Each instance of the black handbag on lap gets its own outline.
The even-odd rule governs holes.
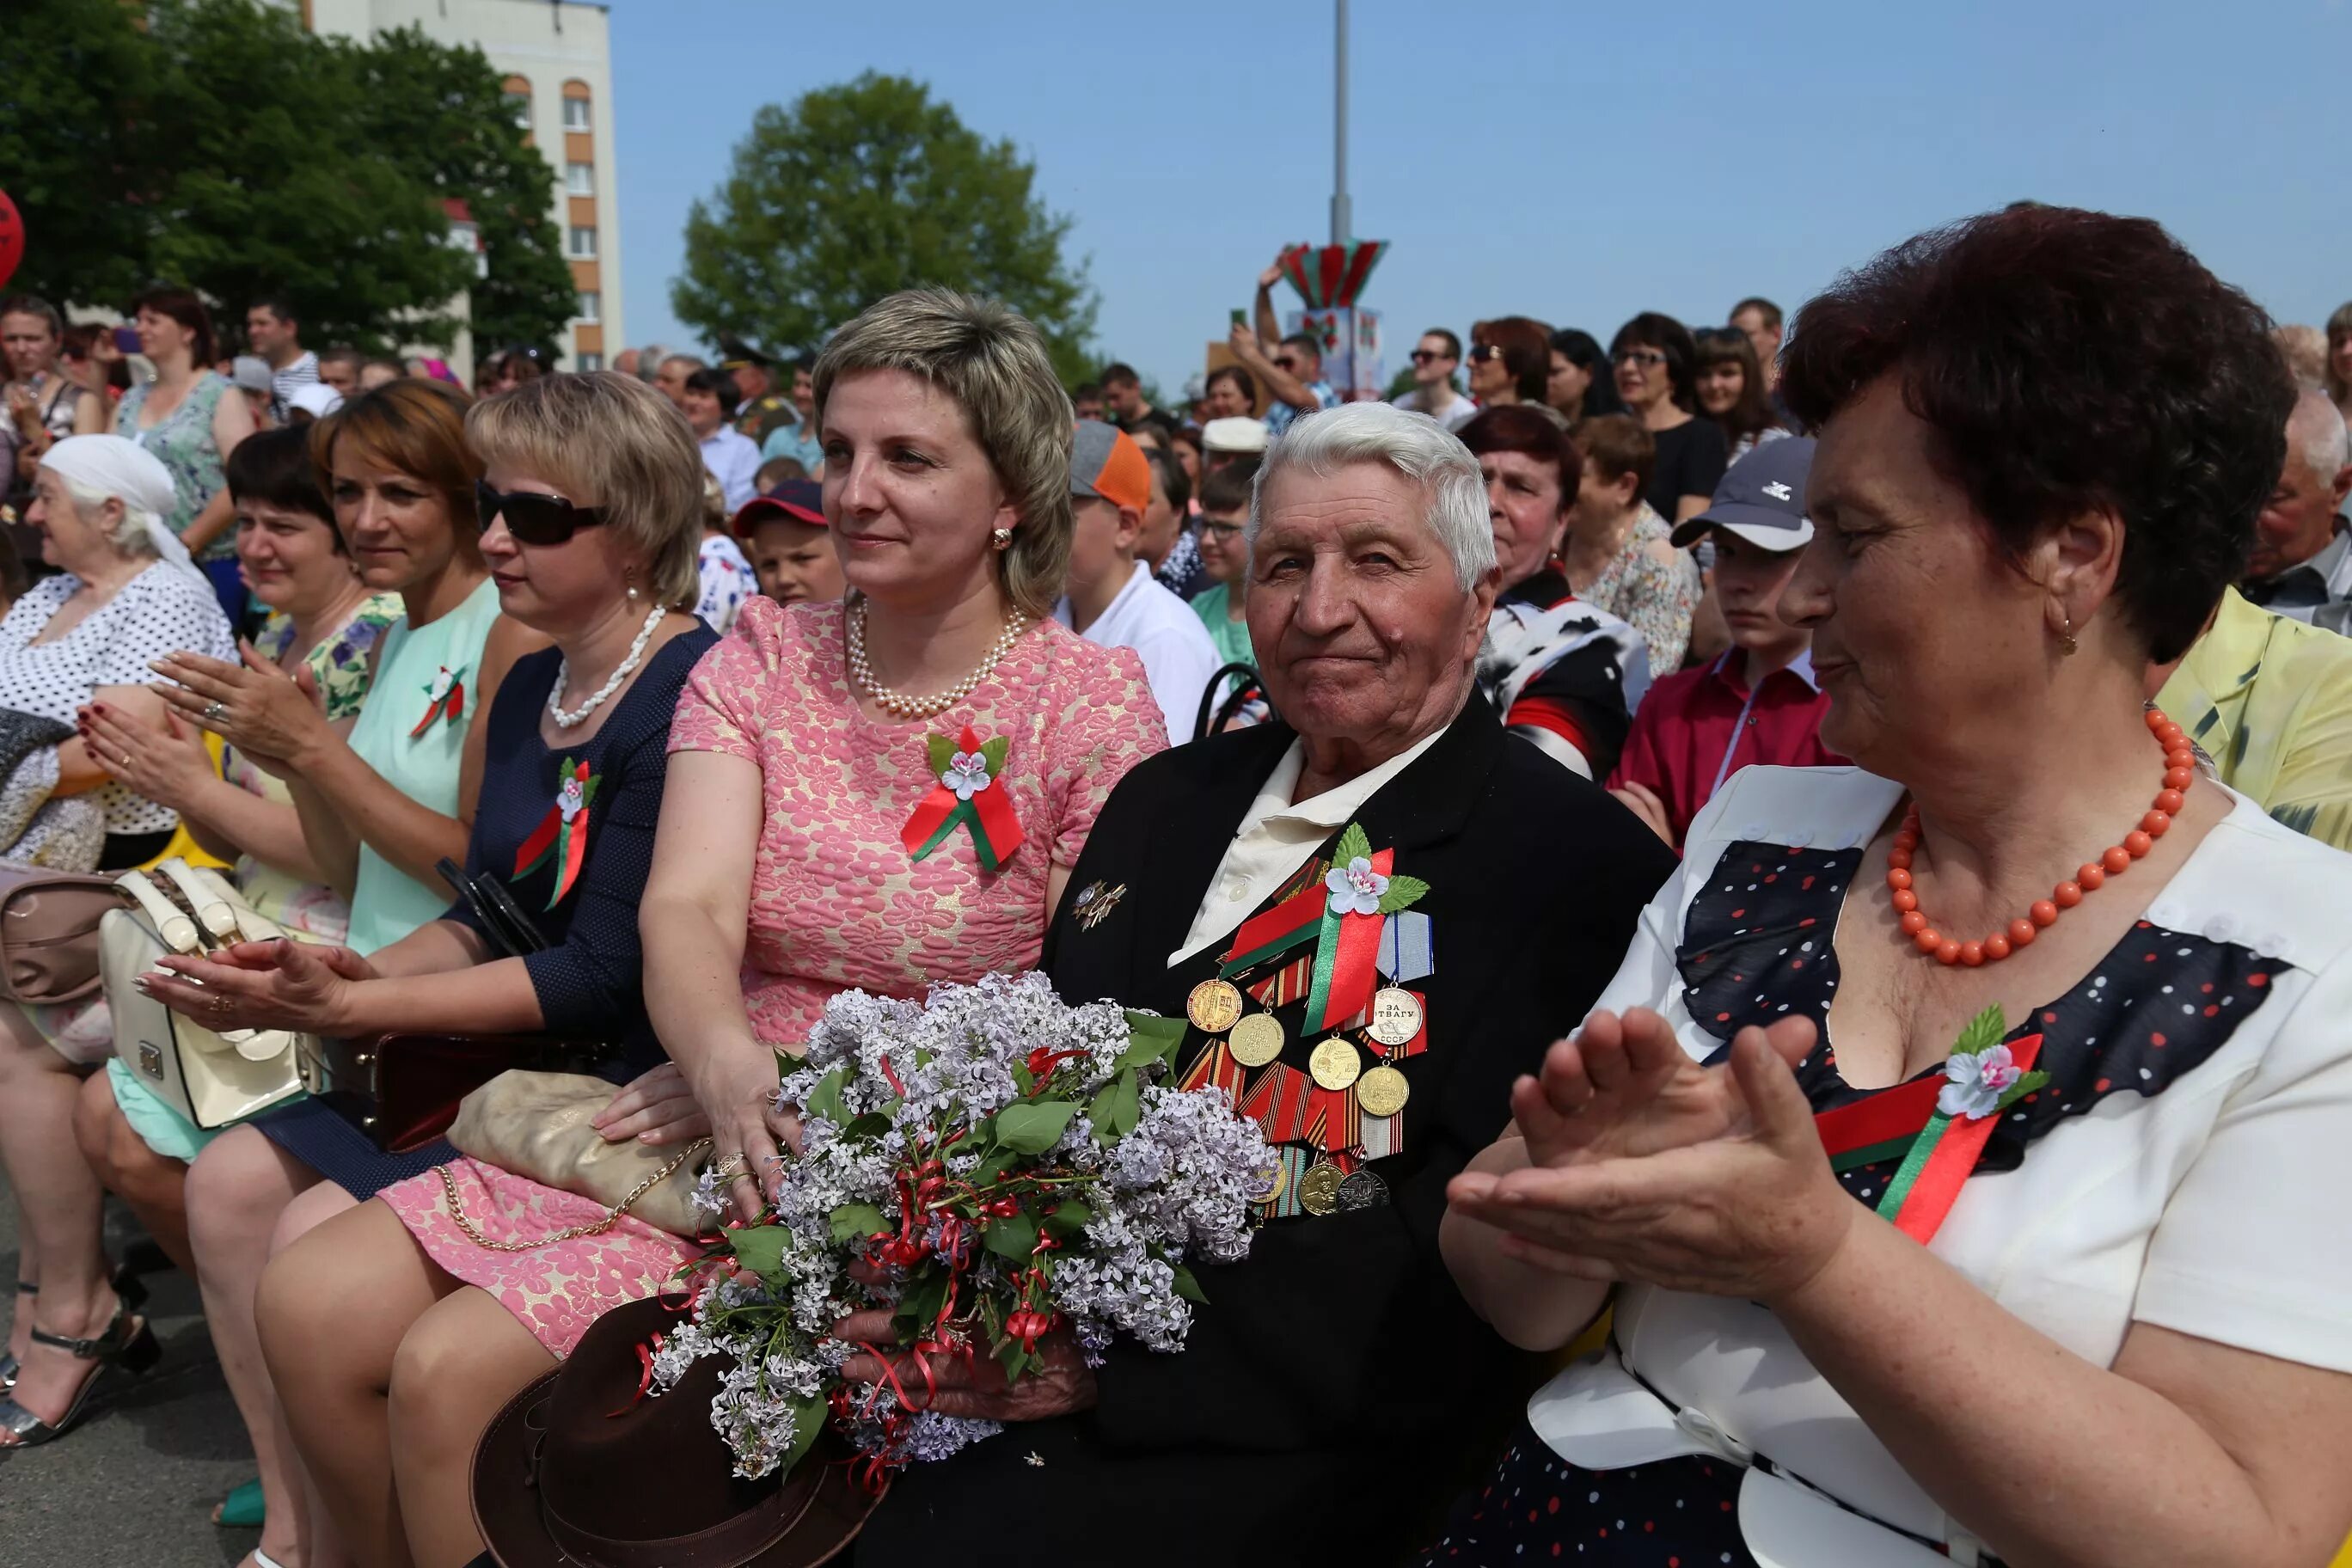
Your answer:
[[[389,1153],[403,1153],[423,1146],[447,1131],[465,1096],[508,1069],[593,1074],[619,1051],[617,1045],[541,1035],[436,1034],[393,1031],[362,1037],[321,1039],[315,1053],[304,1051],[298,1066],[304,1088]],[[551,945],[499,879],[488,873],[471,875],[446,858],[436,868],[467,902],[489,942],[504,956],[524,956]]]

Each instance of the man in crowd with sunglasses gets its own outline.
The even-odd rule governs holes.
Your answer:
[[[1460,338],[1448,329],[1438,328],[1425,331],[1410,357],[1415,386],[1392,400],[1397,407],[1429,415],[1448,431],[1456,431],[1477,414],[1478,405],[1456,388],[1454,379],[1461,362]]]
[[[1341,400],[1323,374],[1320,344],[1305,332],[1281,337],[1271,290],[1284,276],[1279,258],[1260,275],[1255,303],[1254,324],[1236,322],[1230,330],[1231,351],[1266,389],[1272,400],[1265,419],[1271,436],[1279,437],[1298,415],[1337,406]]]

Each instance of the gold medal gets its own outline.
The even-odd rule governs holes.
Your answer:
[[[1270,1013],[1257,1013],[1242,1018],[1233,1026],[1229,1043],[1229,1051],[1234,1060],[1249,1068],[1262,1068],[1275,1061],[1283,1050],[1286,1038],[1283,1026]]]
[[[1317,1046],[1310,1056],[1310,1072],[1316,1082],[1324,1089],[1334,1091],[1343,1090],[1356,1082],[1361,1071],[1360,1059],[1356,1046],[1341,1037],[1332,1036]]]
[[[1209,1036],[1221,1035],[1232,1028],[1242,1015],[1243,1000],[1240,992],[1230,983],[1222,979],[1211,979],[1201,983],[1192,989],[1188,998],[1187,1016],[1192,1026]]]
[[[1371,1001],[1369,1034],[1382,1045],[1393,1047],[1407,1045],[1421,1033],[1425,1019],[1423,1003],[1410,992],[1392,986],[1379,990]]]
[[[1287,1169],[1277,1157],[1274,1164],[1260,1175],[1264,1184],[1264,1192],[1252,1200],[1257,1204],[1272,1205],[1281,1197],[1288,1184]]]
[[[1393,1116],[1404,1107],[1410,1096],[1410,1084],[1404,1075],[1393,1067],[1381,1063],[1365,1073],[1356,1086],[1359,1103],[1364,1114],[1379,1117]]]
[[[1337,1213],[1339,1194],[1344,1180],[1339,1165],[1319,1158],[1300,1179],[1298,1192],[1301,1207],[1307,1213],[1320,1216]]]

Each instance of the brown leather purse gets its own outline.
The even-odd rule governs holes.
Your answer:
[[[31,867],[0,866],[0,994],[19,1004],[50,1005],[80,1001],[97,993],[101,984],[100,922],[107,912],[130,906],[131,899],[111,876],[59,872]]]
[[[297,1066],[304,1088],[388,1152],[402,1153],[424,1146],[448,1131],[465,1097],[509,1069],[591,1074],[618,1053],[617,1046],[551,1036],[389,1032],[370,1037],[302,1041]],[[475,911],[487,940],[507,956],[522,956],[551,945],[495,876],[470,874],[446,858],[436,868]]]

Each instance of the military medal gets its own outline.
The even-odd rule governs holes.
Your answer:
[[[1333,1091],[1344,1090],[1356,1082],[1361,1070],[1360,1062],[1356,1047],[1343,1037],[1334,1036],[1318,1044],[1310,1055],[1309,1065],[1311,1076],[1321,1088]]]
[[[1187,1016],[1192,1026],[1207,1035],[1222,1035],[1233,1027],[1242,1016],[1243,1001],[1240,992],[1223,978],[1202,981],[1193,988],[1188,998]]]
[[[1108,917],[1128,893],[1126,884],[1107,888],[1103,882],[1097,881],[1080,891],[1073,901],[1074,916],[1081,931],[1091,931]]]
[[[1412,993],[1395,986],[1387,986],[1376,993],[1370,1005],[1369,1033],[1382,1045],[1393,1047],[1408,1044],[1421,1033],[1425,1017],[1423,1005]]]
[[[1376,1117],[1392,1116],[1402,1109],[1410,1097],[1410,1085],[1404,1075],[1393,1067],[1381,1063],[1363,1075],[1355,1087],[1359,1102],[1364,1113]]]
[[[1323,1216],[1338,1212],[1339,1194],[1345,1179],[1339,1166],[1327,1159],[1318,1159],[1298,1182],[1299,1205],[1309,1214]]]
[[[1233,1059],[1249,1068],[1263,1068],[1277,1059],[1286,1043],[1286,1034],[1281,1024],[1269,1013],[1256,1013],[1242,1018],[1233,1027],[1228,1047]]]
[[[1339,1212],[1349,1212],[1386,1205],[1390,1196],[1385,1182],[1370,1169],[1359,1169],[1342,1181],[1337,1189],[1336,1205]]]

